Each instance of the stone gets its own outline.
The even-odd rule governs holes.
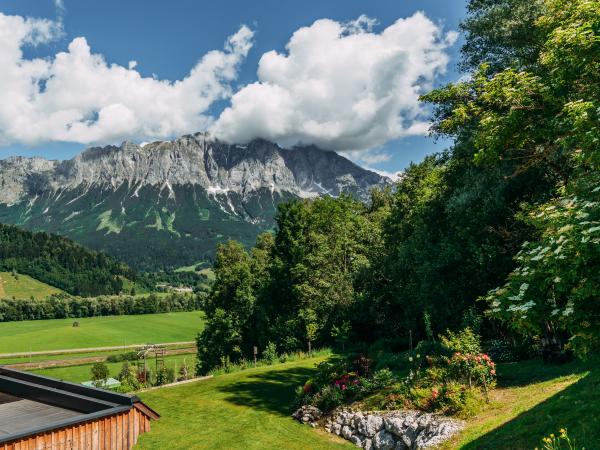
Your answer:
[[[318,420],[322,417],[322,411],[315,407],[310,405],[305,405],[295,411],[291,416],[303,423],[314,422]]]
[[[364,417],[364,414],[360,412],[356,413],[355,413],[353,418],[352,425],[353,427],[357,429],[360,422]]]
[[[393,434],[398,437],[402,437],[405,429],[404,422],[403,418],[399,417],[384,417],[384,426],[387,431]]]
[[[392,434],[385,430],[381,430],[374,435],[373,440],[373,448],[376,450],[394,450],[396,446],[396,442]]]
[[[344,425],[341,430],[341,436],[348,440],[352,437],[353,433],[353,429],[346,425]]]
[[[373,444],[372,439],[368,438],[365,438],[363,441],[362,448],[365,450],[372,450],[373,448]]]
[[[341,432],[342,427],[341,424],[337,423],[334,423],[332,427],[333,433],[334,433],[339,436]]]
[[[396,445],[395,450],[410,450],[410,448],[406,446],[404,442],[402,440],[398,440],[396,443]]]
[[[363,446],[363,440],[360,435],[356,434],[355,434],[351,436],[350,441],[357,446],[362,448]]]
[[[367,416],[362,418],[358,423],[357,428],[358,432],[368,437],[372,437],[383,428],[383,418],[372,414],[368,414]]]

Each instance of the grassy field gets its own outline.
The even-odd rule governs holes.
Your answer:
[[[91,376],[91,369],[93,364],[82,364],[82,365],[31,370],[31,372],[55,378],[66,381],[75,382],[81,382],[90,380]],[[184,362],[192,369],[195,365],[195,353],[190,354],[178,355],[164,357],[166,367],[175,369],[176,373]],[[116,378],[124,362],[117,363],[105,363],[109,369],[110,377]],[[154,371],[155,367],[155,360],[149,357],[147,361],[148,368]],[[130,364],[134,364],[132,361]]]
[[[25,321],[0,323],[0,353],[37,351],[139,344],[189,341],[193,341],[203,326],[203,315],[200,311],[126,316],[95,317],[91,318]],[[79,323],[79,327],[71,326],[76,319]]]
[[[343,449],[357,448],[340,438],[298,423],[289,417],[293,409],[294,388],[310,376],[315,364],[324,358],[314,358],[218,376],[213,379],[170,388],[165,388],[139,394],[143,400],[163,416],[152,424],[152,431],[142,436],[136,448],[145,449],[280,449],[297,450]]]
[[[51,295],[62,292],[61,290],[32,278],[26,275],[19,274],[15,277],[9,272],[0,272],[0,298],[10,298],[14,297],[20,299],[28,299],[32,297],[35,299],[42,299]]]
[[[542,448],[541,439],[551,433],[558,435],[559,429],[566,428],[570,436],[576,440],[576,449],[600,449],[600,364],[596,363],[585,364],[576,362],[563,365],[545,365],[539,361],[533,361],[498,365],[498,388],[492,392],[490,405],[474,418],[470,419],[464,432],[443,448],[476,450],[485,449],[509,449],[513,450]]]

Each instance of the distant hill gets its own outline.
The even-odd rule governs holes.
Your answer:
[[[211,259],[217,244],[232,238],[252,246],[258,234],[273,227],[276,208],[279,203],[293,199],[347,193],[367,200],[370,188],[387,185],[390,181],[386,178],[360,167],[337,153],[310,146],[286,150],[266,140],[256,140],[245,145],[226,144],[204,134],[183,136],[173,141],[155,142],[142,146],[127,142],[121,145],[87,149],[69,161],[49,161],[42,158],[13,157],[0,161],[0,222],[16,225],[35,231],[46,231],[66,236],[90,248],[106,252],[140,270],[173,269]]]
[[[14,226],[0,224],[0,271],[27,275],[42,282],[74,295],[91,296],[109,294],[117,294],[123,289],[123,279],[135,279],[135,272],[125,264],[117,262],[106,254],[90,250],[66,238],[43,232],[38,233],[22,230]]]
[[[63,292],[62,290],[37,280],[27,275],[21,274],[14,272],[0,272],[0,298],[9,298],[26,299],[33,298],[37,300],[45,298],[51,295]]]

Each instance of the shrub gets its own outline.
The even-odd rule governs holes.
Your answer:
[[[95,387],[103,387],[106,381],[109,376],[109,370],[106,364],[102,362],[98,362],[93,365],[91,369],[92,381]]]
[[[137,390],[142,386],[138,378],[136,369],[134,366],[130,365],[128,361],[125,361],[122,366],[117,378],[121,383],[119,391],[122,392],[129,392]]]
[[[334,386],[325,386],[314,396],[313,400],[313,404],[319,408],[322,411],[328,412],[345,403],[346,399],[342,390]]]
[[[263,360],[264,360],[269,364],[273,364],[278,361],[278,357],[276,344],[272,342],[268,342],[263,353]]]
[[[481,345],[479,336],[472,331],[469,327],[468,327],[456,333],[448,330],[445,336],[440,336],[441,343],[445,348],[454,353],[456,352],[464,354],[476,354],[481,353]]]
[[[173,368],[168,368],[164,366],[157,371],[156,378],[154,385],[159,386],[166,384],[173,383],[175,380],[175,373]]]

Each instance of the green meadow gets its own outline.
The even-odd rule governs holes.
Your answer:
[[[0,298],[10,298],[14,297],[20,299],[28,299],[32,297],[35,299],[42,299],[54,294],[62,292],[60,289],[41,282],[27,275],[19,274],[14,275],[10,272],[0,272]]]
[[[22,352],[100,347],[154,343],[193,341],[198,333],[203,327],[203,313],[199,311],[123,316],[110,316],[73,319],[64,319],[6,322],[0,323],[0,353]],[[74,327],[74,322],[78,322],[80,326]]]

